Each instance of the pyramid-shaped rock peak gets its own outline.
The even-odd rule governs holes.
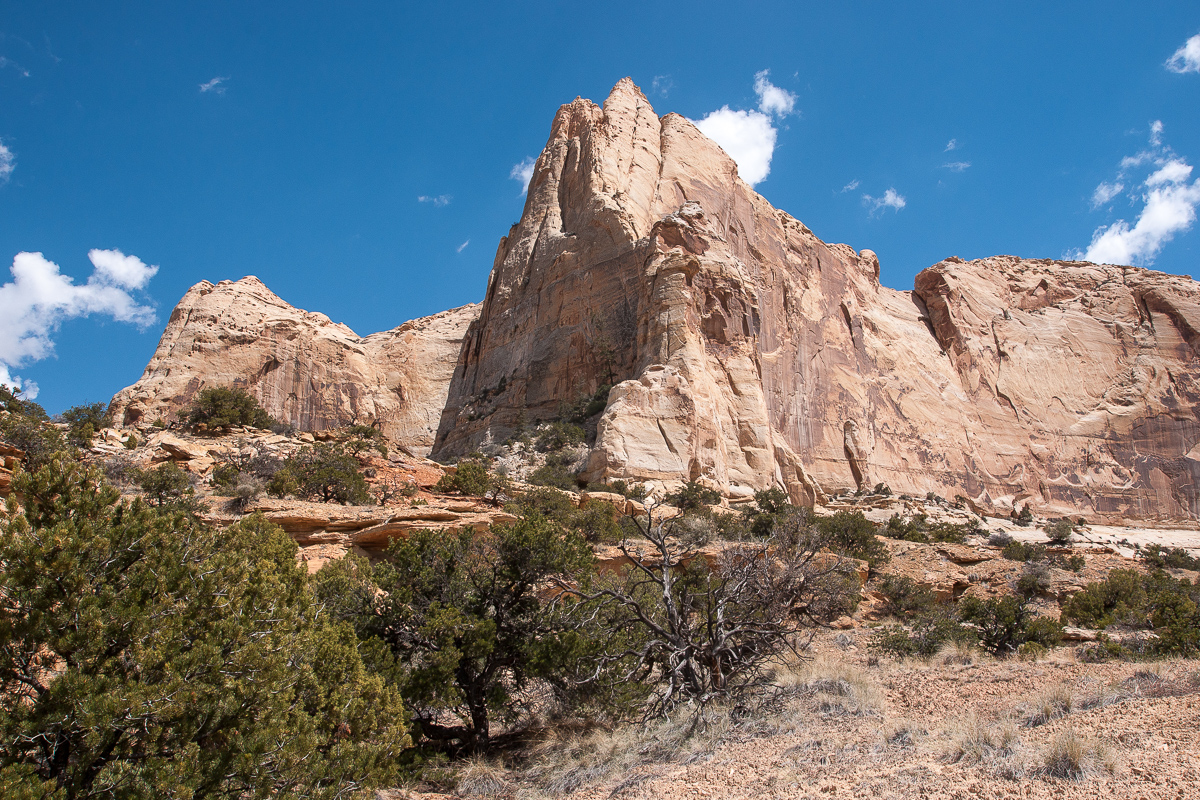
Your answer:
[[[522,218],[500,242],[484,303],[466,333],[434,447],[435,456],[455,456],[504,439],[529,422],[557,417],[562,407],[612,384],[584,477],[674,481],[697,478],[735,497],[781,485],[799,502],[819,502],[831,493],[884,483],[896,492],[961,496],[990,511],[1032,503],[1046,513],[1082,513],[1094,518],[1179,519],[1200,516],[1197,403],[1200,398],[1200,293],[1192,280],[1128,267],[998,257],[969,262],[951,258],[920,273],[912,293],[882,288],[875,253],[821,241],[799,221],[773,207],[739,178],[733,160],[682,116],[657,116],[643,93],[627,78],[616,85],[602,108],[582,98],[560,108],[535,168]]]

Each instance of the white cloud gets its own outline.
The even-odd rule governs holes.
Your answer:
[[[1164,66],[1170,71],[1178,73],[1196,72],[1200,74],[1200,33],[1188,39],[1167,61]]]
[[[510,178],[522,182],[522,194],[526,193],[533,174],[536,161],[533,157],[527,157],[513,166],[510,172]]]
[[[1154,187],[1164,184],[1174,184],[1186,181],[1190,176],[1193,168],[1181,159],[1175,158],[1168,161],[1146,179],[1145,186]]]
[[[755,74],[754,89],[759,99],[759,110],[766,114],[771,114],[782,117],[793,113],[797,96],[794,94],[774,85],[768,80],[769,70],[764,69]]]
[[[948,152],[957,149],[958,144],[956,139],[952,138],[947,144],[944,149],[944,152]]]
[[[456,248],[456,253],[462,253],[470,243],[469,238]]]
[[[1151,149],[1123,159],[1115,183],[1102,182],[1093,194],[1093,208],[1098,207],[1124,189],[1123,181],[1129,177],[1130,170],[1151,163],[1156,168],[1140,182],[1142,193],[1133,197],[1134,201],[1141,200],[1143,206],[1132,226],[1124,219],[1096,229],[1086,251],[1075,251],[1072,256],[1099,263],[1137,265],[1151,265],[1162,248],[1178,234],[1189,230],[1196,219],[1200,198],[1200,180],[1189,183],[1194,168],[1162,143],[1162,121],[1155,121],[1150,128]]]
[[[1119,181],[1113,183],[1101,182],[1096,188],[1093,194],[1091,203],[1093,210],[1108,203],[1125,189],[1125,185]]]
[[[452,200],[452,195],[427,196],[423,195],[417,198],[420,203],[431,203],[436,207],[443,207],[449,204]]]
[[[796,95],[771,84],[768,78],[769,70],[762,70],[755,74],[754,88],[759,100],[759,110],[733,110],[727,105],[693,122],[700,131],[719,145],[734,161],[743,180],[753,186],[768,177],[777,137],[774,120],[795,113]]]
[[[769,175],[777,134],[770,117],[758,111],[736,111],[725,106],[693,123],[703,134],[718,144],[735,161],[740,176],[751,185],[759,183]]]
[[[665,98],[668,96],[670,90],[674,88],[675,84],[670,75],[657,75],[653,77],[651,86],[652,92]]]
[[[854,179],[843,187],[840,192],[843,193],[853,191],[859,187],[860,183],[859,179]]]
[[[54,345],[52,337],[64,320],[96,314],[108,315],[121,322],[132,323],[143,329],[154,322],[155,314],[152,305],[142,305],[129,291],[143,289],[158,269],[120,251],[92,249],[88,255],[95,269],[85,284],[76,285],[70,277],[61,274],[58,266],[39,253],[22,252],[15,256],[11,270],[14,280],[0,286],[0,382],[18,386],[20,380],[9,371],[53,354]],[[32,398],[29,392],[29,382],[25,382],[26,396]]]
[[[950,170],[954,172],[962,172],[971,167],[971,162],[959,161],[942,164],[942,167]]]
[[[890,208],[898,211],[906,206],[906,200],[903,196],[896,192],[894,188],[887,189],[882,197],[876,197],[866,194],[863,195],[863,201],[870,209],[872,215],[886,208]]]
[[[7,182],[16,166],[15,154],[6,146],[0,141],[0,184]]]
[[[205,83],[199,85],[199,91],[202,93],[214,93],[219,95],[223,95],[227,89],[222,84],[228,81],[230,77],[220,77],[218,76]]]

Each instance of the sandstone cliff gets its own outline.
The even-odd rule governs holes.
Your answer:
[[[204,387],[232,385],[248,389],[273,416],[303,430],[320,430],[349,424],[378,422],[388,438],[416,455],[428,455],[467,324],[479,313],[475,304],[409,322],[392,330],[361,337],[322,314],[297,310],[268,290],[256,277],[246,277],[238,281],[202,282],[192,287],[173,311],[157,349],[140,380],[113,397],[114,420],[127,426],[160,418],[169,421]]]
[[[662,480],[701,479],[735,497],[780,484],[799,502],[821,501],[831,492],[883,482],[898,492],[964,495],[981,507],[1002,510],[1027,501],[1047,513],[1082,513],[1100,518],[1181,519],[1200,517],[1200,426],[1197,422],[1200,331],[1200,291],[1192,280],[1126,267],[997,257],[969,263],[952,258],[921,272],[911,293],[881,287],[875,254],[821,241],[799,221],[774,208],[739,178],[733,161],[682,116],[659,116],[629,79],[619,82],[602,108],[582,98],[560,108],[536,165],[522,219],[501,241],[482,307],[466,333],[435,443],[434,456],[453,456],[505,438],[523,423],[555,416],[560,405],[613,383],[585,477]]]

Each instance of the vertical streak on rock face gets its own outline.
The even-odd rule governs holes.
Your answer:
[[[1047,512],[1079,512],[1101,517],[1198,517],[1197,345],[1200,341],[1200,294],[1191,280],[1128,268],[999,257],[966,263],[952,258],[921,273],[911,294],[880,287],[877,255],[818,240],[802,223],[774,208],[738,178],[733,160],[679,115],[656,117],[644,95],[627,79],[618,83],[602,108],[581,98],[559,109],[532,179],[523,218],[500,243],[482,312],[469,329],[437,435],[435,454],[452,456],[507,437],[518,424],[553,417],[560,406],[616,378],[584,477],[673,481],[694,477],[735,496],[779,484],[798,501],[819,502],[826,493],[880,480],[899,492],[962,494],[1001,510],[1028,496]]]

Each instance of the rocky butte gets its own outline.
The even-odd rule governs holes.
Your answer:
[[[1028,503],[1044,514],[1082,514],[1097,520],[1188,521],[1199,517],[1200,290],[1192,279],[1129,267],[999,256],[968,262],[952,257],[919,273],[912,292],[883,287],[875,253],[821,241],[801,222],[774,208],[741,179],[730,157],[679,114],[658,117],[641,91],[625,78],[601,106],[579,98],[559,110],[534,171],[522,219],[501,239],[483,302],[361,339],[324,316],[293,310],[254,279],[194,286],[177,308],[143,379],[113,399],[127,423],[183,405],[201,386],[236,383],[250,389],[272,413],[305,428],[378,418],[396,442],[445,460],[506,439],[522,425],[555,417],[560,406],[612,384],[582,478],[705,482],[734,499],[773,485],[785,488],[796,503],[820,503],[831,493],[883,483],[896,492],[967,497],[979,511],[1004,512]]]
[[[279,298],[253,276],[236,281],[200,282],[190,289],[173,311],[155,353],[138,382],[115,395],[112,401],[113,420],[128,426],[160,419],[168,422],[206,386],[239,386],[255,395],[271,415],[302,430],[320,430],[358,423],[378,423],[387,436],[417,456],[429,453],[467,324],[479,311],[475,304],[412,321],[388,331],[359,338],[351,329],[321,314],[298,310]]]

